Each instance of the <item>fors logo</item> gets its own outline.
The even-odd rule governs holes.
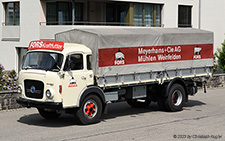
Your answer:
[[[194,54],[193,59],[201,59],[201,54],[202,48],[197,46],[194,48]]]
[[[125,56],[121,51],[119,48],[117,53],[115,53],[115,58],[114,65],[124,65],[125,63]]]
[[[70,81],[68,88],[69,87],[77,87],[78,86],[75,79],[73,77]]]

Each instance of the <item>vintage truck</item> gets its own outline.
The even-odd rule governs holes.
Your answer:
[[[102,114],[107,108],[107,103],[126,101],[131,106],[137,108],[148,107],[151,102],[158,102],[159,107],[163,110],[173,112],[182,110],[184,103],[188,101],[188,96],[197,93],[197,86],[204,86],[208,78],[212,75],[213,61],[213,32],[189,28],[158,28],[124,27],[97,27],[95,28],[81,28],[63,32],[55,35],[55,41],[49,41],[39,40],[30,42],[19,76],[19,87],[18,91],[21,95],[16,101],[26,107],[35,107],[39,110],[40,115],[47,119],[53,119],[57,118],[63,113],[70,113],[75,115],[77,121],[83,124],[89,124],[99,122]]]

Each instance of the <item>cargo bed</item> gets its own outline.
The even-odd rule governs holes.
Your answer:
[[[62,41],[68,43],[76,43],[83,44],[90,48],[93,52],[92,63],[93,69],[99,86],[111,87],[125,85],[131,85],[145,83],[162,83],[166,80],[172,79],[176,77],[187,78],[205,76],[210,76],[212,72],[213,62],[213,32],[190,28],[159,28],[125,27],[96,27],[95,29],[86,27],[88,28],[74,29],[72,30],[56,34],[55,37],[57,41]]]

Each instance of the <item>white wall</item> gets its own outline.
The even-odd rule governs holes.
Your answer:
[[[17,58],[15,46],[18,43],[12,42],[10,43],[6,42],[2,42],[4,43],[0,43],[0,64],[4,64],[2,65],[6,68],[5,69],[9,70],[18,68],[17,67]]]
[[[17,70],[18,66],[18,57],[16,49],[16,47],[27,47],[30,41],[33,40],[38,40],[40,35],[39,35],[40,7],[40,2],[39,0],[15,0],[18,1],[20,1],[20,18],[19,33],[19,41],[10,41],[10,36],[8,37],[9,39],[8,41],[1,41],[4,35],[11,35],[11,33],[6,34],[2,34],[2,28],[10,28],[10,26],[4,27],[2,27],[2,22],[4,22],[4,11],[3,7],[2,2],[16,2],[13,0],[0,0],[0,25],[1,23],[0,30],[0,58],[0,63],[3,64],[6,69],[13,69]],[[14,37],[14,33],[11,37],[13,39]],[[13,26],[12,29],[14,28]]]
[[[177,0],[169,2],[168,2],[164,4],[163,10],[164,10],[162,21],[163,21],[164,27],[168,28],[168,27],[170,28],[171,27],[173,28],[178,26],[178,3],[175,1]]]
[[[225,16],[224,11],[225,1],[223,0],[215,0],[217,1],[209,0],[202,0],[201,23],[201,29],[209,30],[214,32],[214,52],[219,48],[221,47],[221,43],[223,42],[225,38],[224,33],[225,35]]]
[[[0,0],[0,64],[3,64],[6,69],[15,69],[16,67],[16,51],[14,47],[16,46],[14,45],[18,43],[16,42],[10,42],[12,41],[7,42],[3,42],[1,41],[2,39],[2,33],[3,27],[2,29],[2,24],[5,20],[5,16],[4,9],[2,2],[9,2],[13,0]]]
[[[21,0],[20,3],[20,13],[21,11],[20,18],[20,46],[27,46],[31,40],[38,40],[39,38],[39,30],[40,24],[39,26],[40,18],[40,0]]]

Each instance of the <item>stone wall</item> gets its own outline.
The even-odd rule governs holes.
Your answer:
[[[208,80],[207,83],[207,88],[212,88],[225,87],[225,74],[219,74],[215,75]]]
[[[7,110],[20,108],[23,107],[16,102],[16,98],[20,97],[18,96],[20,95],[15,92],[17,91],[1,91],[0,94],[0,111],[3,110]]]

